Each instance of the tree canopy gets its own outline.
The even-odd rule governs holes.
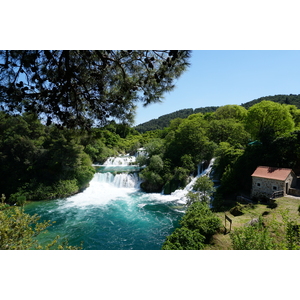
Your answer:
[[[124,122],[132,122],[135,109],[135,102],[140,101],[145,105],[155,102],[159,102],[165,92],[171,91],[174,87],[173,81],[180,76],[189,64],[190,51],[185,50],[141,51],[133,50],[123,51],[101,50],[68,51],[64,50],[6,50],[0,52],[0,109],[6,112],[15,113],[32,112],[47,120],[47,124],[55,123],[62,126],[87,128],[92,126],[94,122],[105,124],[109,118],[115,118]]]
[[[246,120],[246,128],[253,138],[262,139],[265,135],[270,136],[278,136],[286,132],[291,131],[294,127],[294,122],[292,117],[287,106],[277,103],[270,101],[263,101],[253,106],[248,110],[248,114]]]

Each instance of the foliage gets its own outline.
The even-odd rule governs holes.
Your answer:
[[[218,144],[222,142],[226,142],[232,145],[238,146],[241,145],[245,145],[249,142],[250,138],[250,134],[244,129],[244,124],[234,119],[230,119],[221,119],[211,120],[208,125],[208,136],[210,140]]]
[[[220,227],[222,225],[220,220],[211,210],[206,202],[201,202],[197,201],[190,206],[188,208],[180,223],[181,225],[190,229],[191,230],[198,230],[201,234],[205,236],[207,241]]]
[[[208,201],[210,197],[213,193],[215,190],[213,181],[207,176],[200,176],[196,181],[193,187],[194,190],[200,192],[200,195],[201,193],[200,199],[204,201]]]
[[[244,120],[245,114],[245,110],[242,110],[242,108],[248,109],[252,106],[264,100],[272,101],[277,103],[289,105],[294,106],[300,110],[300,95],[295,95],[291,94],[289,95],[281,95],[267,96],[257,99],[248,102],[240,105],[227,105],[220,107],[202,107],[194,109],[185,109],[181,110],[168,114],[162,116],[157,119],[153,119],[144,123],[138,125],[134,128],[142,133],[151,130],[162,129],[169,126],[174,119],[177,118],[186,119],[189,115],[194,114],[201,113],[205,114],[204,118],[212,120],[215,119],[233,118],[239,121]],[[290,112],[294,119],[296,125],[300,123],[296,121],[298,113],[294,116],[292,111]],[[216,109],[219,109],[219,112],[215,116]]]
[[[230,237],[232,242],[232,246],[234,250],[275,250],[279,249],[284,250],[300,250],[300,236],[299,225],[297,225],[295,221],[290,218],[287,210],[281,212],[282,222],[274,220],[267,226],[263,223],[262,217],[259,217],[257,223],[252,225],[246,226],[236,229],[231,233]]]
[[[174,87],[174,79],[178,78],[189,65],[188,60],[190,56],[190,51],[181,50],[149,51],[130,50],[126,51],[104,50],[43,50],[6,50],[0,52],[0,99],[1,109],[11,113],[34,112],[41,116],[47,116],[47,125],[53,122],[70,127],[91,127],[96,120],[103,124],[111,117],[117,118],[123,121],[132,122],[136,101],[142,101],[144,105],[159,101],[165,92],[171,91]]]
[[[178,228],[169,236],[167,238],[162,247],[162,250],[202,250],[204,247],[204,243],[205,237],[198,232],[196,231],[189,230],[188,228],[182,227],[183,228]]]
[[[1,203],[0,206],[0,250],[18,250],[41,249],[47,249],[45,250],[54,249],[70,249],[68,250],[82,249],[79,247],[74,247],[68,245],[67,241],[59,241],[59,235],[52,241],[48,244],[44,246],[40,245],[37,240],[36,237],[44,232],[47,227],[52,226],[50,221],[39,222],[40,217],[36,215],[31,216],[23,212],[23,209],[18,208],[14,207],[13,208],[5,209],[5,205]]]
[[[293,105],[295,105],[299,110],[300,108],[300,94],[297,95],[295,94],[286,95],[282,94],[278,94],[280,95],[269,96],[265,96],[248,102],[241,105],[247,109],[256,104],[259,103],[264,100],[271,101],[282,104]]]
[[[246,118],[247,114],[247,110],[243,107],[239,105],[225,105],[220,107],[215,111],[214,116],[214,118],[219,120],[222,119],[234,119],[238,121],[242,121]]]
[[[193,159],[194,164],[197,164],[201,161],[207,159],[207,160],[211,159],[213,151],[215,146],[213,142],[209,141],[206,132],[206,122],[203,118],[203,116],[200,112],[200,114],[191,115],[186,119],[182,121],[175,132],[174,138],[168,146],[167,152],[166,156],[172,160],[175,164],[179,165],[182,156],[186,155],[186,154],[190,155]]]
[[[291,115],[287,106],[277,103],[270,101],[263,101],[249,108],[248,113],[246,120],[246,128],[251,135],[252,135],[253,139],[261,139],[270,138],[270,136],[277,137],[285,133],[290,131],[294,128],[294,124],[293,119]]]
[[[163,155],[165,150],[164,148],[165,148],[164,142],[162,139],[158,138],[153,138],[155,139],[151,139],[148,143],[147,142],[144,146],[146,152],[149,156],[158,155]]]
[[[214,184],[210,179],[208,176],[202,176],[198,178],[193,186],[193,190],[198,192],[194,193],[192,192],[188,192],[186,205],[189,206],[193,203],[197,201],[209,203],[210,198],[214,191],[215,191]]]
[[[160,174],[162,173],[164,165],[162,160],[160,156],[158,155],[153,155],[149,160],[149,164],[147,168],[143,169],[140,173],[140,178],[146,181],[142,183],[141,186],[145,191],[154,192],[159,192],[161,189],[163,185],[163,179],[161,175]]]
[[[205,108],[189,109],[184,109],[167,114],[163,115],[156,119],[153,119],[144,123],[135,126],[135,129],[141,133],[152,130],[163,129],[167,127],[171,126],[171,122],[175,119],[184,119],[193,114],[200,113],[206,113],[213,112],[219,107],[203,107]]]
[[[277,248],[276,243],[272,237],[270,231],[265,226],[264,228],[261,216],[258,223],[251,226],[247,226],[237,229],[230,235],[232,242],[232,246],[234,250],[269,250]]]
[[[19,197],[25,197],[29,200],[51,199],[56,197],[67,196],[75,193],[86,186],[93,177],[94,171],[91,165],[92,162],[89,156],[84,151],[84,146],[80,144],[81,142],[77,132],[69,130],[59,130],[54,127],[46,127],[39,122],[36,116],[25,114],[22,116],[10,116],[0,112],[0,152],[1,174],[0,188],[8,196],[10,203],[17,203]]]
[[[204,248],[204,244],[209,241],[211,236],[219,229],[221,225],[221,221],[209,208],[207,202],[199,202],[197,201],[190,205],[182,218],[180,222],[181,227],[176,229],[166,240],[162,247],[163,250],[199,250]]]

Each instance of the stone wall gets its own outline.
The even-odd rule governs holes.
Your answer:
[[[285,190],[285,182],[283,181],[276,180],[258,177],[252,177],[252,192],[251,196],[254,197],[259,197],[263,196],[270,197],[273,193],[274,192],[282,190]]]
[[[287,191],[290,191],[292,187],[296,187],[297,178],[293,172],[291,172],[285,181],[276,180],[272,179],[257,177],[252,176],[252,190],[251,197],[259,197],[263,196],[270,197],[273,193],[274,192],[283,190],[285,196],[287,193]],[[288,185],[286,190],[286,184]]]
[[[295,188],[290,188],[289,190],[289,194],[295,196],[300,196],[300,190]]]

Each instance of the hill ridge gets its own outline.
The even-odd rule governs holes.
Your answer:
[[[213,112],[221,106],[208,106],[206,107],[202,107],[194,109],[190,108],[183,109],[163,115],[155,119],[152,119],[148,121],[135,126],[134,128],[141,133],[153,130],[162,129],[169,126],[171,120],[178,118],[187,118],[189,115],[197,113],[204,113]],[[272,95],[261,97],[239,105],[248,109],[255,104],[265,100],[276,102],[283,104],[295,105],[300,110],[300,94],[288,94],[290,95],[282,94]]]

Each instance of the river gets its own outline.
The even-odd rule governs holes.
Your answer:
[[[185,196],[191,188],[192,184],[183,190],[178,190],[170,195],[166,195],[155,193],[145,193],[140,190],[137,167],[119,163],[115,165],[110,161],[98,169],[88,188],[81,193],[64,199],[34,202],[26,205],[25,212],[31,214],[38,214],[42,220],[50,220],[56,222],[48,228],[48,232],[40,234],[38,238],[39,242],[45,244],[58,235],[62,238],[67,238],[70,245],[80,245],[83,241],[83,249],[88,250],[159,250],[168,235],[172,233],[179,225],[179,221],[185,211]],[[208,169],[198,175],[201,176],[211,169],[211,164]]]

